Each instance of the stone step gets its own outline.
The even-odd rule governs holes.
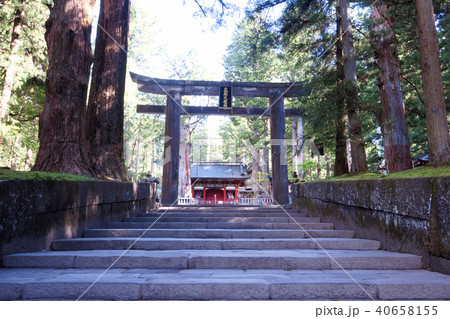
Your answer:
[[[108,228],[123,228],[127,229],[140,228],[150,228],[183,229],[195,229],[199,228],[208,229],[286,229],[327,230],[333,229],[333,224],[327,223],[274,223],[266,222],[268,223],[260,222],[211,222],[207,223],[195,222],[162,222],[158,221],[156,222],[113,222],[108,224]]]
[[[186,211],[193,212],[221,212],[219,211],[236,212],[278,212],[283,211],[296,212],[299,210],[288,206],[282,207],[276,205],[272,206],[223,206],[219,205],[217,206],[162,206],[156,211],[171,211],[182,212]]]
[[[154,251],[132,250],[125,251],[119,250],[73,251],[48,251],[8,255],[3,258],[3,266],[9,268],[101,268],[105,269],[114,268],[134,269],[138,268],[153,269],[269,269],[290,270],[294,269],[307,270],[347,269],[369,269],[376,270],[389,269],[393,270],[406,269],[418,269],[422,266],[421,256],[395,253],[384,251],[366,251],[332,250],[326,252],[321,250],[305,250],[170,250]]]
[[[199,216],[191,217],[175,217],[168,215],[157,217],[133,217],[125,218],[122,222],[156,222],[154,221],[163,222],[202,222],[206,223],[219,222],[228,222],[232,223],[245,222],[253,222],[276,223],[320,223],[320,218],[295,217],[291,218],[286,215],[282,217],[214,217],[203,217]]]
[[[150,217],[157,218],[162,216],[187,218],[192,217],[213,217],[236,218],[246,218],[257,217],[262,218],[262,217],[285,218],[290,218],[291,215],[294,218],[308,218],[307,214],[303,213],[299,214],[297,213],[293,214],[279,213],[235,213],[237,214],[231,213],[187,213],[189,212],[181,213],[171,213],[167,212],[165,213],[155,213],[137,214],[136,217]]]
[[[185,250],[189,249],[200,250],[262,250],[285,249],[328,249],[351,250],[378,250],[381,244],[377,241],[360,239],[325,239],[321,238],[313,240],[309,238],[267,239],[230,239],[212,238],[208,239],[186,238],[81,238],[72,239],[56,240],[52,243],[52,249],[60,251],[81,250],[123,250],[127,249],[144,250]]]
[[[257,229],[253,230],[245,229],[158,229],[152,228],[150,229],[89,229],[84,232],[84,237],[153,237],[176,238],[306,238],[312,237],[315,238],[354,238],[354,231],[348,230],[310,230],[306,231],[302,230],[287,230]]]
[[[0,300],[76,300],[83,294],[82,300],[372,300],[450,300],[450,276],[422,270],[409,270],[405,271],[391,270],[349,270],[345,273],[339,270],[324,270],[320,271],[310,270],[199,270],[195,269],[185,270],[111,269],[104,274],[104,269],[93,269],[88,272],[83,269],[0,269]],[[87,290],[96,280],[98,282]]]

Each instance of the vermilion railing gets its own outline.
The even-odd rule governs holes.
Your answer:
[[[268,205],[272,205],[273,201],[272,198],[241,198],[237,200],[206,200],[187,198],[178,198],[178,205],[183,205],[206,206],[229,206],[246,205],[255,206]]]

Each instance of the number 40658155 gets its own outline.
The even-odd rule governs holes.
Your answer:
[[[380,306],[374,311],[381,315],[401,315],[399,316],[408,315],[412,315],[425,316],[430,315],[434,316],[438,314],[437,306]]]

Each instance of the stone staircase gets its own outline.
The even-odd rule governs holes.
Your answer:
[[[238,300],[345,300],[374,299],[391,300],[420,299],[450,299],[450,276],[421,270],[422,257],[379,250],[380,243],[372,240],[356,239],[352,231],[334,229],[333,225],[290,209],[237,207],[193,208],[174,207],[161,210],[157,213],[144,214],[115,223],[111,223],[107,229],[90,229],[85,231],[84,237],[52,241],[52,251],[15,254],[3,257],[3,267],[0,271],[0,300]]]

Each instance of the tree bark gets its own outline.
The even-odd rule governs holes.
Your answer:
[[[128,171],[134,171],[135,169],[134,170],[136,159],[136,150],[138,142],[138,140],[135,140],[131,149],[131,150],[129,149],[128,155],[130,159],[129,160]],[[132,173],[133,175],[135,174],[133,173]]]
[[[318,179],[321,179],[321,157],[322,156],[318,155],[317,164],[317,169]]]
[[[297,173],[298,173],[298,150],[297,131],[297,119],[296,117],[292,117],[291,119],[292,123],[292,140],[294,141],[293,145],[292,156],[292,161],[293,171]]]
[[[351,145],[352,164],[354,162],[354,172],[362,172],[367,171],[367,167],[366,156],[364,146],[360,116],[359,91],[357,84],[356,71],[356,63],[355,63],[351,24],[349,17],[349,0],[340,0],[340,10],[342,22],[343,37],[343,60],[345,80],[344,82],[346,103],[348,115],[349,136]]]
[[[326,155],[326,178],[330,178],[331,174],[331,160],[330,155]]]
[[[94,64],[87,112],[86,131],[86,138],[89,155],[95,173],[100,177],[108,177],[124,181],[128,178],[125,170],[123,128],[124,122],[124,100],[128,39],[130,5],[129,0],[101,0],[101,6],[97,32]]]
[[[303,146],[303,117],[292,117],[292,138],[294,139],[293,156],[294,169],[298,174],[299,178],[304,178],[305,176],[302,165],[304,161]]]
[[[298,157],[297,161],[299,165],[299,170],[298,175],[301,179],[305,179],[306,174],[303,168],[304,158],[304,149],[303,151],[304,145],[304,136],[303,121],[303,117],[301,116],[297,118],[297,143]]]
[[[337,77],[336,122],[336,144],[335,157],[334,176],[339,176],[348,173],[348,167],[346,147],[346,117],[345,98],[343,94],[343,83],[345,79],[343,63],[342,40],[342,20],[340,14],[340,6],[338,5],[336,9],[337,14],[336,33],[337,38],[336,45],[336,55]]]
[[[17,163],[18,159],[18,155],[17,152],[20,147],[20,142],[22,138],[21,132],[18,133],[20,134],[17,134],[11,148],[11,162],[10,166],[11,170],[17,170],[18,168]]]
[[[5,71],[3,86],[2,91],[2,96],[0,102],[0,120],[4,120],[7,116],[9,108],[9,104],[16,74],[16,67],[19,59],[18,55],[18,51],[20,47],[21,43],[21,35],[24,17],[24,7],[27,0],[20,0],[21,6],[16,10],[13,25],[10,47],[10,50],[7,65]]]
[[[255,148],[252,151],[252,169],[251,180],[253,181],[252,186],[252,191],[256,193],[260,191],[261,189],[259,182],[260,184],[260,175],[261,177],[260,171],[261,173],[260,164],[260,156],[259,149]]]
[[[253,181],[252,186],[252,190],[256,193],[260,191],[261,189],[260,184],[259,186],[261,168],[260,165],[260,155],[259,148],[254,145],[252,145],[250,150],[252,159],[252,169],[251,180]],[[258,141],[261,137],[257,127],[252,125],[251,130],[253,134],[253,139],[254,141]]]
[[[381,114],[381,124],[384,146],[384,152],[385,160],[388,172],[398,172],[413,168],[405,116],[403,95],[401,86],[399,62],[394,49],[395,34],[393,28],[394,21],[389,14],[387,6],[381,6],[373,5],[372,8],[371,18],[375,26],[373,30],[375,41],[375,54],[378,66],[381,74],[378,86],[381,102],[382,109]]]
[[[134,177],[135,175],[134,181],[138,181],[139,174],[139,170],[140,154],[140,142],[138,139],[136,142],[135,165],[134,168]]]
[[[270,191],[270,185],[269,176],[270,172],[269,167],[269,148],[265,147],[262,149],[261,164],[261,171],[263,175],[264,180],[262,184],[265,196],[271,196]]]
[[[425,102],[426,117],[428,141],[429,145],[429,158],[431,164],[441,164],[450,162],[450,139],[447,119],[447,115],[444,100],[444,95],[439,52],[432,0],[416,0],[415,2],[417,25],[418,23],[418,35],[421,60],[421,68]]]
[[[190,153],[191,149],[190,138],[190,120],[189,116],[186,116],[181,126],[180,133],[180,157],[179,170],[180,174],[179,179],[179,197],[192,197],[191,187],[190,168]]]
[[[40,146],[33,171],[47,171],[69,173],[89,176],[93,176],[93,171],[89,163],[84,140],[85,110],[90,68],[93,58],[90,43],[90,38],[93,15],[94,0],[77,1],[73,0],[61,0],[55,1],[46,25],[46,38],[48,50],[49,66],[46,82],[46,98],[44,108],[40,117],[39,130]]]
[[[24,171],[29,171],[30,169],[32,159],[33,155],[33,151],[30,147],[29,149],[28,147],[25,160]]]

